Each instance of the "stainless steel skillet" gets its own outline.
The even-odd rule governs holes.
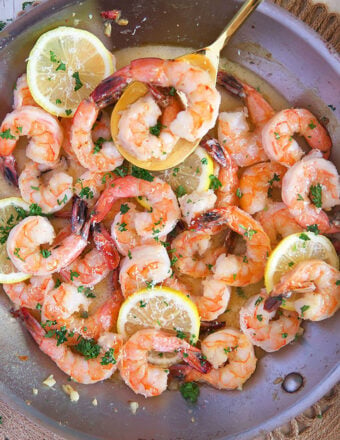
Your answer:
[[[302,411],[319,398],[339,380],[339,339],[340,325],[338,316],[320,323],[305,326],[305,336],[301,341],[277,353],[268,355],[260,361],[255,375],[246,385],[243,392],[222,392],[206,387],[202,387],[199,403],[192,408],[176,393],[168,392],[159,397],[147,400],[133,394],[126,386],[109,382],[90,386],[75,385],[81,396],[77,404],[72,404],[59,387],[68,380],[46,356],[42,354],[19,324],[11,319],[9,312],[10,304],[2,294],[0,300],[0,393],[2,398],[19,407],[39,423],[67,438],[126,440],[146,439],[168,440],[183,439],[187,440],[240,439],[250,438],[264,430],[270,430]],[[74,26],[72,12],[82,19],[79,25],[97,34],[112,49],[149,43],[178,44],[200,48],[212,42],[240,4],[235,0],[171,0],[85,0],[78,2],[67,0],[51,0],[35,8],[6,29],[0,42],[0,90],[2,102],[0,117],[4,116],[11,106],[12,90],[10,86],[24,69],[25,59],[36,38],[46,30],[64,24]],[[225,52],[229,58],[257,73],[281,92],[293,105],[310,106],[319,117],[324,116],[330,119],[329,127],[334,143],[333,160],[340,166],[339,140],[340,130],[336,117],[340,120],[339,89],[339,60],[312,31],[280,8],[265,1],[230,42]],[[130,22],[127,27],[114,27],[110,40],[104,36],[99,11],[113,8],[121,9]],[[294,371],[300,372],[304,376],[305,385],[299,392],[292,394],[285,393],[275,379]],[[58,384],[53,390],[42,387],[40,382],[53,372]],[[136,415],[131,415],[129,401],[136,401],[140,404]],[[29,355],[29,361],[21,362],[16,355]],[[40,388],[38,396],[32,397],[32,387]],[[98,401],[98,408],[90,404],[95,396]],[[32,400],[31,407],[24,404],[25,400]],[[338,107],[334,113],[327,105]]]

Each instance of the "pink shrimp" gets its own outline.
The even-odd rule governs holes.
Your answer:
[[[98,340],[99,350],[97,357],[89,359],[80,354],[73,352],[69,346],[64,344],[58,344],[55,338],[46,338],[46,332],[26,308],[20,309],[20,316],[28,330],[42,351],[51,358],[64,373],[68,375],[77,382],[85,384],[95,383],[110,378],[117,368],[121,348],[123,344],[123,340],[121,336],[113,333],[103,333]]]
[[[36,276],[31,278],[26,282],[22,282],[10,284],[3,284],[3,288],[5,292],[13,303],[18,306],[27,308],[32,309],[36,309],[38,304],[42,305],[46,295],[52,290],[54,286],[54,282],[51,276]]]
[[[224,87],[227,91],[244,99],[252,121],[255,127],[255,131],[249,131],[249,127],[246,119],[247,113],[243,111],[227,112],[220,113],[218,124],[218,137],[221,144],[229,153],[238,166],[243,167],[267,160],[267,156],[264,151],[262,144],[261,131],[264,124],[274,115],[274,111],[270,105],[258,91],[223,71],[219,71],[217,78],[218,84]]]
[[[308,109],[287,109],[279,112],[269,120],[262,130],[262,136],[263,148],[270,159],[288,167],[293,165],[300,160],[304,153],[293,137],[295,132],[303,136],[311,148],[322,151],[325,159],[329,157],[332,145],[332,141],[326,129]]]
[[[29,105],[30,106],[38,106],[38,104],[34,101],[27,83],[27,76],[25,73],[18,77],[14,91],[13,95],[14,95],[13,109],[17,109],[21,107]]]

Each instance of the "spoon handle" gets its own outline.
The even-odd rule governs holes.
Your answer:
[[[243,23],[248,17],[257,7],[261,2],[263,0],[246,0],[242,6],[239,10],[226,26],[218,38],[211,45],[206,48],[216,53],[220,52],[226,44],[229,39]]]

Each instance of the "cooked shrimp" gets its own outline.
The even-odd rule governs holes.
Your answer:
[[[29,312],[24,307],[21,311],[21,316],[27,329],[37,343],[40,349],[53,360],[62,371],[77,382],[85,384],[95,383],[109,378],[116,371],[123,341],[121,336],[113,333],[105,333],[100,336],[98,343],[100,350],[97,357],[89,359],[72,351],[70,347],[64,344],[57,345],[56,338],[45,338],[46,332]]]
[[[276,202],[269,205],[268,209],[257,213],[256,216],[256,220],[260,222],[264,230],[270,239],[272,247],[275,247],[279,242],[283,238],[291,234],[303,231],[303,228],[298,224],[290,213],[288,208],[284,203]]]
[[[144,288],[149,283],[156,284],[161,282],[171,275],[171,269],[170,260],[165,248],[159,244],[155,244],[153,245],[143,245],[132,249],[129,255],[123,259],[120,268],[119,279],[123,294],[126,297],[138,290]]]
[[[320,260],[308,260],[299,263],[290,271],[281,278],[280,282],[276,285],[271,293],[271,296],[284,295],[282,296],[293,294],[293,298],[290,300],[293,304],[294,308],[301,318],[316,321],[324,320],[332,316],[340,308],[340,272],[336,269],[325,262]]]
[[[263,163],[259,163],[247,168],[243,173],[239,183],[240,193],[241,197],[239,201],[241,209],[251,214],[261,211],[265,208],[269,199],[272,195],[272,191],[275,186],[281,188],[282,183],[282,179],[286,171],[286,168],[279,164],[272,162],[265,162]]]
[[[42,109],[34,106],[24,106],[7,114],[1,125],[0,130],[1,134],[0,141],[0,156],[8,156],[13,152],[18,140],[22,136],[28,136],[30,139],[26,151],[26,156],[35,162],[48,165],[55,164],[58,158],[63,138],[63,131],[57,119]]]
[[[336,167],[329,161],[317,156],[318,153],[313,153],[291,167],[284,176],[282,184],[282,198],[284,202],[288,207],[291,214],[300,225],[305,228],[309,225],[313,224],[317,225],[321,233],[331,233],[338,232],[340,228],[331,222],[325,211],[340,204],[340,188],[339,177]]]
[[[55,232],[52,225],[46,218],[39,216],[31,216],[26,218],[16,225],[11,231],[7,240],[7,252],[12,262],[18,270],[35,275],[46,275],[60,271],[60,269],[68,265],[79,256],[87,244],[88,230],[89,228],[87,224],[80,234],[72,233],[56,246],[52,246],[47,249],[42,249],[40,246],[45,243],[52,244],[55,238]]]
[[[95,248],[93,248],[82,257],[79,257],[69,265],[61,269],[60,273],[64,280],[72,283],[76,286],[94,286],[103,280],[110,273],[110,268],[102,252],[99,251]],[[77,277],[70,277],[76,272]]]
[[[157,126],[159,117],[162,115],[162,111],[153,98],[151,94],[147,94],[132,104],[125,110],[121,114],[118,125],[118,139],[120,144],[133,156],[139,160],[146,161],[155,158],[165,160],[177,142],[179,137],[173,134],[169,128],[171,122],[163,123],[159,126],[159,130],[153,131]]]
[[[51,176],[46,184],[43,179],[43,173],[46,169],[46,166],[33,162],[29,161],[20,175],[19,180],[19,187],[22,197],[27,203],[40,205],[43,213],[50,214],[60,210],[72,199],[73,193],[72,185],[73,177],[62,171],[58,171],[57,168],[49,173]]]
[[[96,311],[86,318],[79,316],[79,312],[87,312],[90,305],[90,296],[95,297],[95,293],[88,289],[76,287],[72,284],[66,283],[62,283],[59,287],[52,290],[46,295],[41,309],[42,315],[42,322],[46,323],[50,322],[49,328],[66,328],[71,332],[76,333],[75,339],[77,340],[81,334],[84,338],[92,338],[96,340],[105,332],[112,331],[116,323],[121,303],[123,298],[117,280],[113,279],[113,293]],[[69,342],[74,342],[73,337],[68,337]]]
[[[122,255],[127,256],[130,250],[138,246],[155,244],[155,238],[141,236],[137,233],[135,225],[135,217],[138,212],[141,212],[136,209],[136,205],[130,202],[122,203],[120,211],[117,213],[111,226],[111,235],[115,242],[118,250]],[[164,241],[166,240],[166,235],[159,235],[157,239]]]
[[[117,71],[110,77],[104,80],[91,94],[92,99],[101,107],[113,102],[121,92],[122,88],[132,81],[139,81],[157,86],[166,87],[173,87],[178,92],[185,94],[187,103],[185,109],[177,113],[175,119],[173,119],[168,128],[173,135],[178,136],[192,142],[204,136],[215,124],[220,103],[220,95],[217,91],[214,82],[207,72],[182,60],[165,60],[157,58],[142,58],[134,60],[127,66]]]
[[[326,129],[315,117],[308,109],[287,109],[279,112],[269,120],[262,130],[262,137],[263,147],[266,153],[271,160],[278,162],[287,167],[294,165],[305,154],[293,137],[294,134],[297,133],[304,137],[311,148],[319,150],[323,152],[324,158],[329,158],[332,143],[331,139]]]
[[[144,237],[152,237],[156,239],[169,233],[175,226],[180,216],[180,211],[175,194],[171,188],[170,185],[158,178],[153,178],[152,182],[134,177],[129,175],[115,180],[112,185],[108,181],[108,187],[104,190],[97,203],[94,214],[91,221],[97,222],[101,221],[107,214],[110,210],[114,202],[118,199],[131,197],[146,196],[152,209],[147,212],[137,212],[135,216],[135,228],[138,234]]]
[[[253,344],[258,346],[268,352],[276,351],[293,341],[296,335],[301,332],[300,325],[300,321],[297,313],[290,311],[280,309],[278,319],[275,319],[277,311],[267,311],[264,306],[267,294],[264,288],[259,295],[252,296],[240,310],[240,326],[242,331]]]
[[[18,77],[14,91],[14,96],[13,109],[17,109],[24,106],[38,106],[38,105],[34,100],[29,89],[27,82],[27,74],[23,74],[19,77]]]
[[[197,216],[213,208],[218,197],[214,194],[213,190],[210,189],[205,191],[194,191],[179,198],[179,203],[184,221],[190,226],[191,221]]]
[[[86,201],[88,205],[92,205],[99,197],[101,193],[105,187],[105,180],[106,182],[105,174],[103,173],[92,172],[88,170],[79,177],[76,181],[74,186],[74,190],[77,195]]]
[[[241,390],[243,385],[255,371],[257,359],[256,359],[253,346],[244,334],[238,330],[231,328],[225,328],[209,335],[201,342],[201,349],[203,354],[212,365],[213,367],[206,375],[192,369],[186,369],[185,381],[200,381],[208,383],[214,387],[219,389],[230,390],[237,389]]]
[[[176,351],[180,354],[183,360],[202,372],[207,372],[210,368],[210,364],[200,357],[200,350],[192,346],[187,342],[161,330],[149,329],[139,331],[132,335],[122,348],[119,363],[119,371],[124,381],[135,393],[144,395],[146,397],[157,396],[166,390],[169,370],[148,363],[148,353],[152,350],[158,351],[163,353]]]
[[[267,156],[263,150],[261,132],[263,125],[274,115],[274,111],[270,105],[257,90],[222,71],[218,72],[218,84],[223,86],[229,92],[240,97],[245,100],[246,109],[241,111],[225,112],[220,113],[218,121],[218,138],[221,144],[229,153],[238,166],[243,167],[267,160]],[[255,129],[251,132],[247,121],[248,112]]]
[[[231,229],[242,236],[246,242],[247,249],[245,255],[222,254],[218,257],[213,270],[215,277],[229,285],[236,286],[243,286],[257,282],[262,279],[267,258],[270,252],[270,240],[260,224],[248,214],[235,206],[224,207],[207,212],[195,220],[193,227],[205,233],[213,233],[227,227]]]
[[[15,305],[22,307],[26,307],[32,309],[36,309],[37,305],[43,303],[44,299],[48,292],[52,290],[54,286],[54,282],[51,276],[37,276],[36,277],[32,277],[26,282],[22,282],[11,284],[3,284],[4,291]]]
[[[173,253],[175,262],[174,263],[175,268],[184,275],[188,275],[194,278],[204,278],[211,274],[210,269],[215,263],[218,256],[225,251],[223,247],[219,247],[215,249],[211,249],[211,239],[212,235],[211,231],[198,231],[186,230],[179,234],[172,242]]]
[[[70,129],[70,142],[72,149],[81,165],[93,172],[107,172],[112,170],[119,166],[123,163],[123,158],[118,151],[111,138],[109,127],[105,131],[102,127],[92,133],[92,129],[97,119],[99,113],[99,109],[91,99],[86,99],[80,103],[74,116],[72,125]],[[105,137],[101,136],[103,133]]]

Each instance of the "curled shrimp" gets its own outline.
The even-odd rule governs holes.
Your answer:
[[[262,130],[262,137],[263,147],[266,153],[271,160],[278,162],[287,167],[294,165],[305,154],[293,137],[294,134],[297,133],[304,137],[311,148],[316,149],[323,152],[324,158],[329,158],[332,143],[331,139],[326,129],[308,109],[287,109],[279,112],[269,120]]]
[[[144,288],[149,283],[156,284],[161,282],[171,275],[171,269],[170,260],[165,248],[159,244],[155,244],[153,245],[143,245],[132,249],[129,255],[123,259],[120,268],[119,279],[122,291],[125,297],[140,289]]]
[[[69,235],[57,245],[52,244],[55,238],[55,231],[49,220],[40,216],[31,216],[26,218],[16,225],[11,231],[7,240],[7,252],[12,262],[18,270],[27,273],[34,275],[46,275],[60,271],[60,269],[68,265],[77,258],[86,247],[89,227],[87,224],[80,234],[73,233]],[[47,249],[42,249],[40,246],[47,243],[53,246]]]
[[[274,111],[270,105],[257,90],[245,83],[222,71],[218,71],[217,83],[222,86],[229,92],[240,97],[245,100],[246,110],[220,113],[218,120],[218,138],[221,144],[229,153],[238,166],[243,167],[267,160],[267,156],[263,148],[262,143],[261,131],[264,124],[274,115]],[[248,111],[251,120],[255,127],[254,131],[250,131],[247,121]]]
[[[111,138],[109,126],[105,127],[101,127],[92,133],[92,129],[96,122],[100,110],[92,99],[86,99],[80,103],[73,118],[72,125],[70,129],[70,144],[73,151],[81,165],[93,172],[107,172],[112,170],[119,166],[123,163],[123,158],[118,151]]]
[[[135,81],[139,81],[157,86],[166,87],[173,87],[178,92],[185,94],[187,103],[185,109],[179,112],[169,125],[169,129],[173,135],[178,136],[192,142],[199,138],[203,137],[215,124],[220,103],[220,95],[217,90],[213,81],[207,72],[183,60],[165,60],[157,58],[142,58],[134,60],[127,66],[114,73],[111,77],[107,78],[92,92],[91,97],[100,107],[106,106],[114,101],[128,83]]]
[[[24,106],[38,106],[38,104],[34,101],[27,83],[27,76],[26,74],[22,74],[17,80],[13,95],[14,99],[13,105],[13,109],[17,109]]]
[[[1,125],[0,130],[1,134],[0,141],[0,156],[7,156],[12,154],[18,140],[22,136],[28,136],[30,139],[26,151],[26,156],[33,161],[41,164],[52,165],[57,161],[63,139],[63,131],[57,119],[42,109],[34,106],[24,106],[7,114]]]
[[[213,250],[211,247],[211,239],[212,235],[211,231],[200,231],[186,230],[179,234],[172,242],[173,255],[175,260],[174,265],[177,270],[184,275],[188,275],[194,278],[205,278],[211,274],[210,269],[215,263],[218,256],[224,252],[224,247],[219,247]]]
[[[190,226],[192,220],[197,216],[213,208],[218,197],[214,194],[213,190],[210,189],[206,191],[194,191],[179,198],[179,203],[184,221]]]
[[[243,237],[247,246],[245,255],[222,254],[218,257],[213,270],[216,278],[231,286],[243,286],[257,282],[262,279],[267,258],[271,250],[269,238],[262,228],[261,224],[251,217],[249,214],[234,206],[230,206],[223,208],[215,209],[207,212],[196,219],[193,228],[206,232],[213,233],[227,227]]]
[[[91,291],[84,289],[84,285],[80,288],[68,283],[63,283],[58,287],[48,292],[43,303],[41,311],[42,322],[49,323],[48,328],[66,328],[70,331],[77,334],[76,341],[80,336],[97,340],[104,332],[112,331],[116,323],[119,311],[123,298],[118,283],[118,277],[114,274],[113,283],[113,293],[96,311],[86,318],[79,316],[80,312],[87,312],[91,302],[90,297],[95,297],[95,294]],[[71,343],[73,338],[68,338]]]
[[[339,227],[331,221],[325,211],[340,204],[340,186],[338,173],[333,163],[319,156],[320,153],[313,153],[291,167],[284,176],[282,184],[282,197],[283,201],[288,207],[291,214],[300,225],[305,228],[309,225],[313,224],[317,225],[321,233],[330,233],[339,232]]]
[[[96,201],[105,187],[106,178],[104,173],[100,173],[94,172],[87,170],[76,180],[74,187],[74,191],[81,199],[86,200],[87,206],[92,206]]]
[[[74,352],[69,346],[64,344],[58,345],[55,338],[46,338],[45,331],[38,322],[25,308],[20,309],[20,315],[26,327],[42,351],[51,358],[64,373],[68,375],[77,382],[85,384],[95,383],[109,378],[116,371],[123,340],[121,336],[113,333],[103,333],[98,340],[98,344],[100,348],[97,358],[88,359],[82,355]]]
[[[120,144],[132,155],[138,159],[144,161],[154,158],[165,160],[177,142],[179,137],[172,133],[169,127],[173,119],[172,117],[165,119],[165,113],[162,115],[162,111],[153,98],[149,93],[137,100],[121,113],[118,125],[118,139]],[[153,132],[153,127],[157,127],[158,119],[162,116],[162,120],[159,131]]]
[[[49,172],[50,177],[46,183],[46,175],[42,173],[46,170],[46,166],[33,162],[29,161],[20,175],[19,180],[19,187],[22,197],[27,203],[40,205],[43,213],[50,214],[60,210],[72,199],[73,193],[72,185],[73,177],[64,172],[56,169]]]
[[[203,359],[200,355],[200,350],[192,346],[187,342],[161,330],[149,329],[139,331],[132,335],[122,348],[119,363],[119,371],[124,381],[135,393],[144,395],[146,397],[157,396],[166,390],[169,370],[153,365],[148,362],[148,353],[152,350],[163,352],[178,352],[184,361],[188,363],[200,371],[207,372],[210,368],[210,364]]]
[[[107,214],[116,200],[123,198],[146,196],[151,208],[148,212],[138,212],[135,216],[135,228],[138,234],[144,237],[156,238],[168,234],[175,226],[180,216],[180,211],[175,194],[171,188],[170,185],[158,178],[154,178],[152,181],[148,181],[134,177],[130,175],[125,177],[117,179],[104,190],[97,203],[92,217],[92,221],[97,222],[101,221]]]
[[[267,210],[264,210],[256,214],[256,218],[260,223],[268,236],[270,238],[271,246],[274,247],[278,244],[281,239],[291,234],[303,231],[303,228],[295,221],[294,217],[290,214],[289,210],[285,204],[279,202],[275,202],[270,204]]]
[[[278,163],[270,162],[264,162],[253,165],[245,170],[242,175],[239,182],[239,186],[241,193],[241,197],[239,201],[241,209],[251,214],[261,211],[265,208],[269,199],[272,195],[272,191],[275,186],[281,188],[282,183],[282,179],[287,169]]]
[[[192,369],[187,368],[185,374],[185,381],[200,381],[205,382],[218,389],[230,390],[237,389],[241,390],[244,384],[255,371],[257,360],[255,356],[253,345],[243,333],[238,330],[231,328],[225,328],[209,335],[202,341],[201,346],[202,353],[212,365],[213,367],[206,375]]]
[[[141,236],[136,232],[135,221],[136,213],[141,212],[136,209],[136,205],[130,202],[128,202],[121,205],[121,210],[117,213],[111,226],[111,235],[115,242],[118,250],[122,255],[127,256],[129,251],[134,248],[145,244],[150,245],[155,244],[155,238]],[[158,235],[159,240],[166,240],[166,235]]]
[[[217,197],[217,207],[222,207],[230,205],[238,205],[238,200],[237,193],[239,181],[238,176],[238,167],[236,163],[225,147],[221,145],[217,139],[206,136],[200,143],[200,145],[207,150],[210,155],[219,166],[218,179],[222,186],[218,188],[216,193]]]
[[[36,309],[37,305],[43,303],[44,299],[48,292],[52,290],[54,286],[54,282],[51,276],[36,276],[31,278],[26,282],[22,282],[10,284],[3,284],[3,288],[5,292],[14,304],[21,307],[25,307],[31,309]]]
[[[340,287],[339,283],[340,277],[340,272],[336,269],[325,262],[320,260],[307,260],[299,263],[290,271],[281,278],[280,282],[276,285],[271,293],[271,296],[283,295],[284,296],[294,294],[290,300],[301,319],[308,319],[314,321],[318,321],[326,319],[332,316],[340,308]]]
[[[259,295],[252,296],[240,310],[240,326],[242,331],[253,344],[258,346],[268,352],[276,351],[283,347],[295,339],[296,335],[301,332],[300,325],[300,321],[297,313],[293,311],[281,310],[277,319],[273,319],[276,317],[276,310],[272,311],[267,311],[265,307],[265,301],[267,297],[267,292],[263,289]]]

